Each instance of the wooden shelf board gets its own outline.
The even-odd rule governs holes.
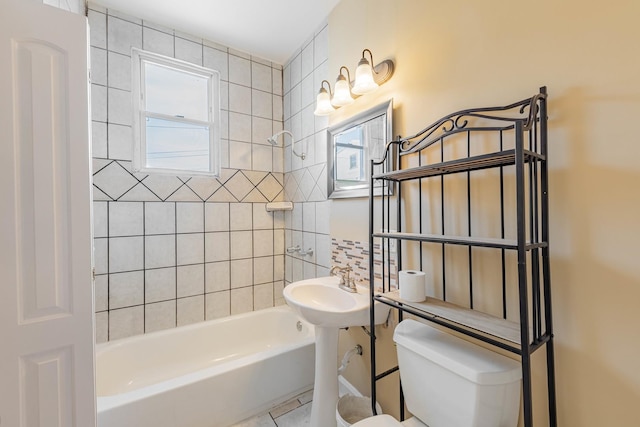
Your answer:
[[[486,247],[515,250],[518,249],[517,241],[511,239],[485,238],[461,236],[434,235],[430,234],[405,233],[373,233],[373,237],[427,242],[453,244],[471,246]],[[545,247],[548,245],[545,242],[533,243],[528,242],[524,244],[526,250]]]
[[[461,236],[452,236],[425,234],[408,233],[374,233],[373,237],[420,241],[439,243],[445,243],[472,246],[479,246],[509,249],[517,249],[517,242],[514,240],[487,238],[481,238]]]
[[[484,335],[488,335],[508,342],[514,344],[519,347],[521,340],[519,323],[507,320],[474,310],[468,309],[457,305],[432,298],[428,298],[422,302],[411,302],[401,299],[398,290],[381,294],[375,296],[383,298],[378,300],[384,302],[385,298],[407,306],[425,314],[425,317],[437,318],[460,325]]]
[[[384,179],[394,181],[402,181],[461,172],[470,171],[502,166],[515,165],[515,150],[511,149],[493,153],[486,154],[434,164],[425,165],[407,169],[392,171],[372,176],[375,179]],[[525,163],[534,160],[544,160],[544,156],[528,150],[524,150]]]

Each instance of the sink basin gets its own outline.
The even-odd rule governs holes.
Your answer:
[[[320,277],[322,278],[309,279],[292,283],[284,288],[283,294],[286,302],[300,314],[307,321],[317,326],[344,328],[344,327],[369,325],[369,289],[357,285],[357,293],[351,293],[338,288],[339,277]],[[384,322],[391,307],[377,303],[376,302],[376,324]]]
[[[321,284],[312,283],[302,286],[296,286],[291,292],[291,298],[303,305],[309,307],[314,307],[323,310],[335,310],[344,311],[353,309],[357,304],[356,299],[346,292],[337,288],[326,286]]]

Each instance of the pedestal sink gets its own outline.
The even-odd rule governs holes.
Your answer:
[[[339,288],[339,277],[322,277],[292,283],[284,288],[283,294],[287,304],[299,313],[305,320],[315,325],[316,345],[316,351],[314,393],[310,423],[311,427],[336,427],[335,407],[338,397],[337,353],[338,349],[338,332],[340,328],[369,325],[369,289],[357,285],[357,292],[351,293]],[[376,302],[376,324],[384,322],[388,315],[390,307]]]

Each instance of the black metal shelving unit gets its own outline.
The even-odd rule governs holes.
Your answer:
[[[376,366],[375,301],[397,308],[399,320],[405,312],[520,356],[522,367],[522,390],[524,427],[533,427],[531,354],[542,347],[546,347],[547,390],[549,426],[557,426],[549,257],[547,138],[547,90],[543,86],[536,95],[506,106],[463,110],[444,117],[412,136],[388,142],[384,159],[371,161],[370,196],[370,281],[371,379],[372,409],[375,414],[376,382],[396,371],[397,366],[378,374]],[[393,257],[399,269],[432,269],[426,276],[434,283],[435,295],[420,303],[403,301],[395,284],[397,277],[391,267]],[[451,220],[445,208],[449,202],[447,179],[454,179],[456,197],[466,186],[465,220]],[[499,209],[486,209],[489,213],[473,212],[479,203],[474,191],[485,187],[496,193],[490,200],[499,200]],[[373,198],[373,187],[380,181],[395,182],[396,194]],[[396,169],[386,170],[386,157],[398,152],[400,158]],[[484,216],[493,216],[493,227],[476,227],[476,221]],[[462,257],[450,249],[461,246],[468,248]],[[400,414],[404,419],[404,402],[400,391]],[[486,274],[486,266],[492,266],[498,274]],[[487,303],[488,294],[499,299],[503,301]],[[465,265],[469,268],[462,279],[458,273]],[[374,246],[379,242],[378,259],[374,260]],[[487,276],[499,283],[488,287]],[[457,227],[457,233],[450,232],[449,221]]]

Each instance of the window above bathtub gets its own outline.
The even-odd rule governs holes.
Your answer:
[[[218,176],[220,168],[220,77],[218,72],[171,58],[133,48],[133,95],[134,127],[133,166],[135,171],[149,173],[155,172],[176,175],[199,175]]]

